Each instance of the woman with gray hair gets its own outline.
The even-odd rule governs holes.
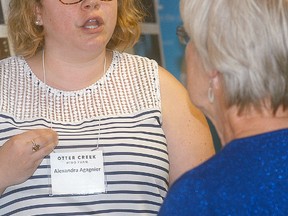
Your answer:
[[[183,42],[187,42],[186,54],[187,70],[187,83],[191,100],[208,116],[215,126],[224,148],[213,157],[185,174],[173,184],[161,208],[159,215],[253,215],[288,215],[288,209],[288,166],[288,110],[288,0],[181,0],[180,7],[185,28],[178,28],[178,34]]]

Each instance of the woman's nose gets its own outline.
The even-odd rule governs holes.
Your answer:
[[[100,4],[100,0],[84,0],[82,3],[82,7],[87,10],[90,9],[95,9],[99,8]]]

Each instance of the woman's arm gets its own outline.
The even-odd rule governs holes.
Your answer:
[[[209,126],[205,117],[191,102],[188,93],[184,87],[176,78],[163,68],[159,67],[160,84],[163,122],[163,129],[166,136],[168,147],[170,166],[170,185],[185,172],[192,168],[193,168],[209,158],[215,153],[213,142]]]

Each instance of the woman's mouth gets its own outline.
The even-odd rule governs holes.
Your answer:
[[[89,29],[94,29],[98,28],[101,24],[95,19],[91,19],[87,21],[83,26],[84,28]]]
[[[103,19],[99,16],[95,16],[97,17],[92,17],[87,19],[87,20],[82,26],[83,28],[88,29],[96,29],[103,25],[104,23]]]

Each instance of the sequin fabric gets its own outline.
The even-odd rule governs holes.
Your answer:
[[[160,211],[159,216],[166,216],[175,215],[179,216],[192,215],[232,215],[255,215],[260,216],[283,215],[288,215],[288,129],[285,129],[235,140],[228,144],[218,153],[208,161],[183,175],[171,188],[166,197]]]

